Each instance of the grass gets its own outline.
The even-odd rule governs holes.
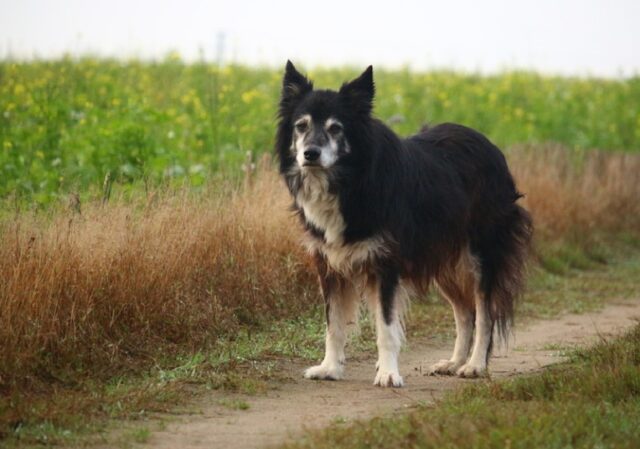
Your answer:
[[[151,432],[149,429],[145,427],[140,427],[142,428],[135,429],[131,431],[129,435],[132,440],[136,443],[141,444],[148,442],[149,438],[150,438]]]
[[[299,242],[300,228],[288,211],[289,195],[268,162],[264,162],[243,189],[211,185],[204,196],[187,191],[151,191],[133,198],[81,204],[78,208],[61,208],[36,214],[18,211],[0,221],[0,343],[5,350],[0,353],[0,390],[35,388],[40,384],[72,385],[85,377],[104,379],[157,366],[164,357],[219,346],[221,340],[257,329],[272,320],[299,316],[318,295],[312,267]],[[590,152],[582,158],[582,170],[568,170],[571,151],[561,148],[534,147],[510,154],[510,164],[526,197],[523,203],[533,214],[537,235],[535,256],[545,272],[561,275],[568,270],[600,264],[611,258],[608,235],[626,235],[628,245],[636,239],[640,224],[640,183],[636,182],[640,168],[640,155]],[[540,290],[558,288],[554,277],[544,276]],[[616,295],[615,285],[605,292],[593,287],[597,294]],[[564,303],[580,305],[579,297]],[[566,216],[573,218],[572,226],[567,225]]]
[[[77,379],[74,385],[40,385],[40,391],[20,389],[0,398],[0,420],[4,441],[9,447],[99,441],[109,437],[103,434],[111,428],[112,419],[123,419],[142,422],[162,412],[194,412],[188,408],[188,402],[209,391],[221,389],[229,393],[240,393],[244,399],[230,397],[219,401],[222,407],[246,411],[251,406],[244,397],[262,393],[289,379],[281,366],[296,360],[314,360],[321,356],[322,349],[320,343],[324,330],[321,308],[316,306],[298,319],[277,322],[253,333],[243,332],[235,337],[220,340],[216,346],[204,351],[170,357],[158,361],[158,365],[147,370],[125,373],[107,380],[96,379],[89,376]]]
[[[250,404],[244,400],[236,399],[224,399],[217,402],[222,406],[229,409],[234,410],[247,410],[250,408]]]
[[[273,122],[281,75],[277,70],[187,65],[172,57],[160,63],[124,62],[94,59],[0,63],[0,280],[0,442],[9,445],[45,445],[99,437],[113,419],[143,420],[154,413],[170,410],[211,388],[258,395],[283,378],[282,364],[319,359],[322,351],[323,319],[313,270],[299,243],[300,229],[286,208],[290,200],[267,157],[254,169],[245,151],[266,152],[272,145]],[[543,77],[526,72],[484,77],[469,74],[389,72],[376,72],[377,92],[376,114],[402,133],[412,133],[425,122],[456,121],[478,128],[508,150],[507,157],[537,226],[529,290],[520,308],[520,317],[545,317],[564,311],[582,311],[600,306],[606,298],[638,295],[640,234],[640,154],[632,154],[640,147],[639,80],[616,81]],[[410,338],[449,339],[453,328],[449,309],[430,296],[416,303],[408,331]],[[356,70],[311,70],[318,86],[337,86]],[[374,350],[371,327],[364,325],[352,348],[363,353]],[[583,151],[592,147],[630,151]],[[540,144],[550,140],[565,144]]]
[[[137,361],[151,367],[162,354],[215,344],[220,336],[232,334],[242,327],[259,326],[262,320],[298,314],[308,299],[317,295],[314,280],[295,234],[282,225],[288,221],[287,201],[283,195],[273,193],[281,187],[275,177],[266,175],[256,181],[255,192],[243,196],[214,194],[208,197],[190,198],[187,193],[104,207],[99,204],[87,205],[81,214],[64,212],[35,218],[26,213],[1,224],[0,272],[4,281],[0,286],[1,321],[0,340],[7,350],[0,353],[0,387],[17,381],[25,385],[45,378],[47,382],[71,383],[89,369],[93,377],[105,377],[134,368]]]
[[[85,199],[90,191],[99,191],[107,175],[122,186],[163,183],[199,187],[222,172],[238,172],[247,151],[269,152],[272,147],[275,112],[282,76],[281,70],[204,64],[185,64],[173,54],[160,62],[102,60],[89,58],[30,62],[0,61],[0,198],[14,196],[44,205],[74,192]],[[483,131],[502,148],[521,143],[557,142],[575,149],[639,150],[640,146],[640,79],[614,80],[547,77],[524,71],[492,76],[443,72],[376,71],[376,114],[402,134],[413,133],[426,123],[457,121]],[[316,69],[308,71],[319,87],[336,88],[359,73],[357,69]]]
[[[285,446],[290,449],[315,448],[466,448],[597,448],[637,448],[640,442],[640,324],[623,337],[613,341],[603,341],[591,349],[572,352],[569,362],[554,366],[539,374],[504,381],[479,383],[453,393],[434,407],[421,406],[416,410],[396,418],[379,418],[369,421],[361,421],[347,426],[334,424],[325,430],[308,434],[301,442]]]
[[[0,435],[22,441],[64,440],[67,431],[84,434],[109,418],[131,418],[167,409],[196,393],[200,386],[255,394],[268,388],[270,380],[279,378],[282,360],[315,360],[321,356],[323,327],[318,297],[313,271],[299,244],[299,228],[287,211],[288,195],[267,161],[239,188],[212,183],[204,196],[183,190],[153,191],[120,198],[115,194],[109,202],[80,203],[80,209],[61,206],[37,213],[17,210],[0,220],[0,346]],[[639,155],[591,152],[582,157],[580,170],[565,170],[558,161],[568,161],[574,153],[559,147],[533,147],[510,152],[510,162],[539,230],[529,292],[522,304],[519,316],[549,316],[562,311],[581,311],[601,305],[604,298],[637,295],[638,259],[640,219],[640,184],[636,183]],[[415,307],[409,337],[449,338],[453,329],[449,308],[428,297]],[[355,350],[373,351],[371,329],[365,325]],[[574,227],[566,227],[565,213],[575,217]],[[598,193],[589,198],[586,188],[597,185]],[[554,164],[532,160],[532,153]],[[587,169],[598,164],[606,170]]]
[[[189,408],[189,402],[215,388],[241,395],[228,397],[221,406],[241,410],[251,402],[245,398],[276,388],[292,374],[286,369],[292,361],[302,366],[323,357],[323,309],[317,300],[311,309],[298,318],[278,321],[260,329],[248,330],[221,340],[212,348],[159,361],[159,365],[146,371],[126,373],[105,382],[87,376],[71,386],[59,386],[38,391],[18,390],[11,396],[0,398],[0,422],[4,427],[4,442],[10,447],[40,446],[46,444],[85,444],[92,441],[113,441],[110,432],[114,419],[144,422],[162,412],[195,412]],[[620,299],[637,297],[640,293],[636,280],[640,277],[640,252],[621,248],[615,259],[610,259],[608,264],[596,264],[585,270],[570,269],[561,275],[553,274],[537,268],[528,292],[519,309],[518,320],[525,321],[532,318],[554,316],[565,311],[592,310],[602,306],[612,297]],[[424,341],[441,342],[453,337],[453,321],[449,307],[440,299],[430,296],[414,303],[408,323],[408,344]],[[349,346],[349,354],[370,355],[376,354],[372,325],[365,319],[359,332]],[[605,293],[615,286],[615,295],[593,294],[594,287]]]

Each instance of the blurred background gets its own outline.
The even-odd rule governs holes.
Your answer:
[[[637,75],[640,64],[640,3],[632,0],[540,1],[462,0],[450,2],[399,1],[389,4],[330,1],[307,5],[292,1],[174,1],[0,0],[0,197],[15,195],[42,205],[73,191],[83,196],[100,195],[106,179],[127,189],[139,181],[200,186],[217,174],[238,174],[246,159],[271,150],[282,69],[288,58],[315,80],[317,86],[335,88],[373,63],[378,90],[375,113],[401,134],[410,134],[426,123],[454,121],[479,129],[505,149],[515,144],[556,142],[573,149],[635,150],[640,146],[639,83]]]
[[[312,66],[373,64],[391,68],[406,66],[419,69],[447,68],[470,71],[493,72],[509,69],[526,69],[566,75],[627,76],[637,73],[640,62],[640,29],[637,25],[640,15],[640,3],[633,0],[568,0],[554,1],[460,0],[443,2],[412,0],[399,0],[392,4],[351,2],[332,0],[306,4],[291,0],[264,2],[256,0],[223,1],[189,0],[182,1],[118,0],[107,2],[92,0],[1,0],[0,5],[0,58],[55,58],[63,55],[153,59],[161,58],[170,52],[177,52],[187,61],[205,60],[280,67],[287,58]]]

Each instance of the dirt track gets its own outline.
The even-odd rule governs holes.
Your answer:
[[[405,389],[384,389],[372,386],[375,360],[347,360],[347,380],[336,382],[303,380],[302,375],[303,366],[290,366],[292,375],[300,379],[262,396],[241,398],[250,404],[250,409],[234,411],[219,405],[220,395],[216,394],[200,405],[203,414],[180,417],[160,432],[154,432],[144,447],[173,449],[184,448],[255,448],[275,445],[300,434],[304,429],[324,426],[335,420],[349,420],[368,417],[410,407],[419,402],[432,402],[447,391],[473,381],[451,377],[426,376],[429,366],[436,361],[450,356],[452,344],[442,347],[436,347],[411,340],[401,355],[401,372],[405,380]],[[535,322],[524,328],[516,330],[516,337],[511,341],[509,351],[498,350],[492,361],[490,369],[494,378],[513,376],[533,371],[562,360],[560,348],[589,344],[600,338],[608,338],[621,332],[640,320],[640,300],[610,305],[598,312],[579,315],[566,315],[556,320]]]

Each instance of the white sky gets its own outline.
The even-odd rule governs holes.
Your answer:
[[[400,0],[382,2],[337,0],[307,1],[300,0],[262,1],[253,0],[217,1],[193,0],[172,1],[166,0],[0,0],[0,57],[55,57],[67,52],[73,55],[91,54],[105,56],[160,58],[175,49],[187,60],[197,59],[201,48],[206,59],[213,60],[221,53],[224,61],[282,66],[288,57],[306,67],[325,65],[374,65],[390,67],[405,65],[418,69],[449,68],[487,72],[518,68],[573,75],[626,76],[640,73],[640,0],[478,0],[434,1]]]

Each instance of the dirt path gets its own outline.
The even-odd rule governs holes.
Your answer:
[[[347,360],[347,380],[336,382],[302,380],[302,366],[291,366],[292,374],[300,379],[264,396],[241,398],[250,404],[250,409],[234,411],[219,405],[220,396],[212,397],[208,403],[202,405],[202,414],[181,417],[168,425],[164,431],[153,433],[144,447],[175,449],[182,448],[255,448],[275,445],[298,435],[305,429],[325,426],[333,421],[368,417],[410,407],[419,402],[432,402],[445,392],[472,381],[449,377],[437,377],[425,375],[430,365],[440,359],[449,357],[453,346],[435,347],[410,341],[408,346],[401,355],[401,373],[404,377],[406,387],[401,389],[385,389],[373,387],[374,360]],[[609,338],[640,321],[640,300],[610,305],[598,312],[579,315],[566,315],[556,320],[535,322],[522,329],[518,329],[508,351],[498,350],[491,363],[491,371],[494,378],[511,376],[533,371],[562,360],[562,348],[588,344],[600,338]]]

